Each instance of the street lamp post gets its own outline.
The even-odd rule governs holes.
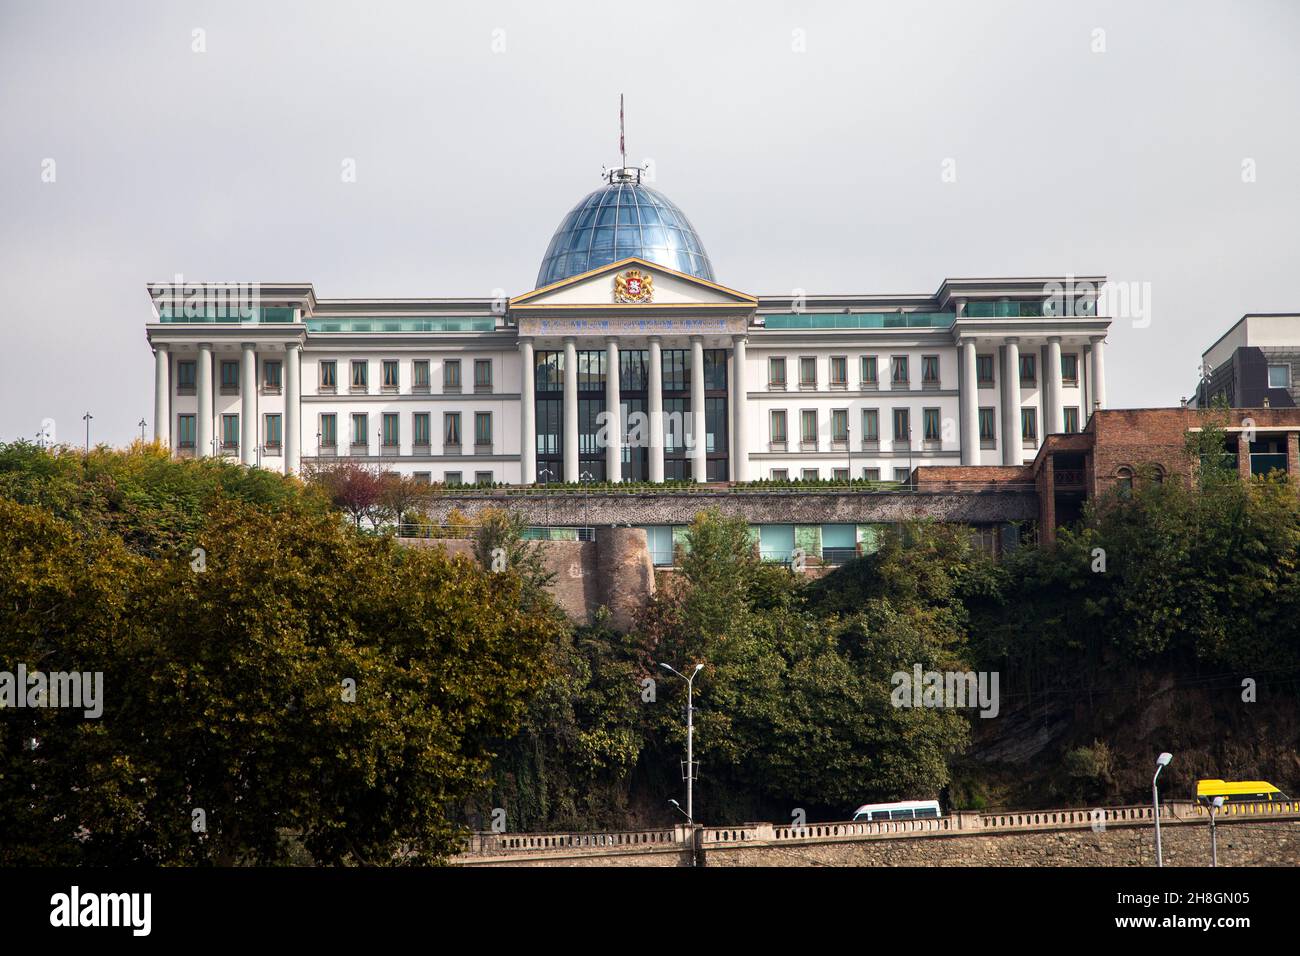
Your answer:
[[[85,441],[85,450],[88,454],[89,449],[90,427],[90,423],[94,416],[88,411],[82,416],[85,423],[86,436]]]
[[[142,417],[138,424],[141,430],[141,438],[142,444],[146,439],[146,420]]]
[[[1162,752],[1157,759],[1155,772],[1152,785],[1155,828],[1155,844],[1157,867],[1163,867],[1160,821],[1160,807],[1158,791],[1158,778],[1163,768],[1169,764],[1173,756],[1167,752]]]
[[[1224,803],[1224,797],[1220,796],[1215,796],[1211,804],[1209,813],[1210,821],[1212,860],[1212,867],[1217,867],[1217,841],[1216,818],[1216,811],[1222,808]]]
[[[686,766],[687,804],[685,812],[690,824],[694,827],[693,808],[693,784],[694,772],[693,749],[693,681],[695,677],[703,668],[703,663],[697,663],[691,673],[690,678],[684,675],[668,664],[660,662],[660,666],[686,681],[688,691],[687,714],[687,753]]]

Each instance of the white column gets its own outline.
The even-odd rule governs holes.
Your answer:
[[[241,399],[240,442],[241,462],[247,466],[254,466],[257,462],[256,447],[258,443],[256,358],[255,345],[251,343],[242,343],[242,350],[240,376]]]
[[[211,457],[213,453],[213,415],[212,348],[210,343],[199,344],[199,349],[196,373],[196,392],[197,402],[196,425],[196,457]]]
[[[155,350],[155,383],[154,428],[155,440],[165,447],[170,447],[170,354],[168,349],[158,346]]]
[[[661,341],[658,336],[652,336],[649,341],[649,352],[650,364],[648,388],[648,411],[650,423],[649,480],[653,483],[662,483],[664,479],[664,455],[662,358]]]
[[[1091,337],[1092,349],[1092,370],[1093,376],[1091,394],[1094,408],[1106,408],[1105,374],[1104,369],[1104,336]]]
[[[285,404],[284,423],[285,461],[286,473],[295,473],[299,472],[301,449],[301,396],[300,373],[300,347],[296,342],[287,345],[285,371]]]
[[[729,391],[731,405],[732,459],[731,473],[733,481],[744,482],[749,480],[746,422],[747,401],[746,386],[746,336],[737,334],[733,338],[732,361],[732,372]]]
[[[618,341],[616,337],[608,337],[606,345],[607,359],[605,400],[606,472],[606,479],[611,482],[620,482],[624,431],[621,413],[620,394],[620,361]]]
[[[704,482],[707,478],[707,441],[704,406],[705,402],[703,342],[701,336],[691,336],[691,418],[693,425],[693,445],[689,451],[693,477],[696,482]]]
[[[563,440],[563,481],[576,483],[579,479],[579,456],[576,340],[572,337],[567,337],[564,341],[563,400],[564,433]]]
[[[536,437],[535,408],[535,371],[533,342],[531,338],[520,338],[519,345],[522,367],[521,403],[521,484],[529,485],[536,483]]]
[[[1003,465],[1023,465],[1023,453],[1021,429],[1021,398],[1018,339],[1009,337],[1006,341],[1006,368],[1004,372],[1005,387],[1004,392],[1005,401],[1003,437]]]
[[[959,399],[961,422],[962,464],[970,466],[978,465],[980,461],[980,445],[978,415],[978,394],[976,344],[973,339],[962,339],[959,346],[960,354]]]
[[[1053,336],[1048,338],[1047,371],[1046,377],[1047,393],[1047,402],[1045,412],[1047,419],[1044,430],[1044,435],[1064,432],[1063,383],[1061,365],[1061,341],[1059,336]]]

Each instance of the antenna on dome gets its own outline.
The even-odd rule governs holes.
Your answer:
[[[619,116],[620,132],[619,139],[620,151],[622,159],[622,166],[626,168],[625,130],[624,125],[624,96],[620,92],[620,109]]]
[[[643,171],[640,167],[634,168],[629,168],[626,159],[625,134],[624,95],[620,93],[619,126],[619,146],[621,158],[621,165],[618,169],[608,170],[602,167],[602,175],[610,184],[619,183],[640,183]]]

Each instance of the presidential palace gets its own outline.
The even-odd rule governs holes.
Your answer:
[[[150,285],[154,313],[146,332],[155,357],[155,436],[180,456],[227,456],[247,464],[294,473],[318,461],[349,459],[446,484],[857,479],[900,481],[921,465],[1021,465],[1033,461],[1047,435],[1080,432],[1092,411],[1106,407],[1104,345],[1111,319],[1095,314],[1103,276],[944,279],[935,291],[913,294],[750,294],[718,282],[702,241],[682,211],[633,168],[619,168],[564,216],[543,255],[534,290],[496,298],[318,299],[310,283],[191,284],[181,280]]]

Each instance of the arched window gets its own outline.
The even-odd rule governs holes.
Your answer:
[[[1161,484],[1164,482],[1166,475],[1165,469],[1160,465],[1156,464],[1151,467],[1150,477],[1152,482],[1156,484]]]
[[[1134,473],[1133,469],[1127,466],[1122,466],[1116,470],[1116,484],[1122,497],[1128,497],[1132,494],[1134,482]]]

